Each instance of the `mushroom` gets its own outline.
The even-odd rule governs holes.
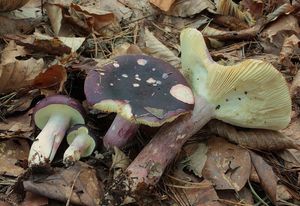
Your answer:
[[[145,187],[152,186],[157,183],[166,167],[180,151],[184,143],[210,120],[215,118],[234,125],[251,128],[261,128],[275,130],[283,129],[289,124],[291,115],[291,101],[287,85],[283,76],[269,63],[257,60],[246,60],[232,66],[222,66],[213,61],[209,53],[202,35],[198,30],[189,28],[182,31],[181,36],[181,47],[182,71],[192,86],[195,98],[195,105],[192,113],[184,116],[167,125],[164,125],[152,139],[148,145],[147,144],[127,169],[127,180],[131,185],[132,190],[140,189]]]
[[[124,55],[115,58],[112,62],[106,65],[102,68],[98,70],[91,70],[86,77],[84,88],[87,101],[93,108],[105,112],[116,112],[117,115],[103,139],[104,145],[108,148],[115,146],[121,147],[127,143],[135,134],[139,124],[143,124],[154,127],[160,126],[165,123],[173,121],[177,117],[190,111],[193,109],[194,101],[193,93],[183,75],[171,65],[159,59],[144,55]]]
[[[67,96],[61,95],[53,95],[55,96],[50,96],[43,99],[36,105],[33,112],[33,116],[36,126],[42,130],[39,134],[36,139],[33,143],[30,150],[29,157],[28,161],[30,166],[41,166],[52,161],[60,144],[64,137],[66,132],[69,128],[71,126],[75,124],[85,124],[84,115],[84,111],[81,105],[78,101]]]
[[[95,136],[93,135],[86,125],[82,124],[77,124],[70,128],[68,132],[67,133],[67,141],[69,145],[67,149],[64,154],[63,161],[66,165],[70,165],[77,161],[82,157],[85,157],[90,156],[96,147],[97,143]]]

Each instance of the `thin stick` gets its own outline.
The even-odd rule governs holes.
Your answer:
[[[66,206],[69,206],[71,197],[72,197],[73,190],[76,182],[81,172],[81,169],[76,175],[74,179],[73,184],[72,183],[70,194],[67,201]]]

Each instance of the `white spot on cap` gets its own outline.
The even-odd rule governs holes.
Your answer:
[[[139,81],[141,81],[141,79],[137,77],[135,79]]]
[[[119,81],[122,79],[118,78],[116,79]]]
[[[128,75],[126,74],[122,74],[122,77],[127,78],[128,78]]]
[[[170,91],[170,94],[174,97],[180,101],[181,101],[188,104],[194,104],[194,98],[192,90],[188,87],[184,85],[180,84],[176,84],[178,85],[173,86]]]
[[[159,85],[163,84],[162,83],[162,82],[158,80],[155,82]]]
[[[152,68],[152,71],[155,71],[156,69],[157,68]]]
[[[120,65],[116,62],[114,64],[113,62],[113,66],[116,68],[119,68]]]
[[[100,75],[104,76],[105,74],[106,73],[100,72]]]
[[[183,139],[185,136],[186,138],[186,134],[181,134],[183,135],[179,135],[176,137],[176,141]]]
[[[134,83],[133,86],[134,87],[138,87],[141,86],[137,83]]]
[[[151,77],[150,79],[149,77],[146,81],[147,83],[152,84],[156,83],[156,80]]]
[[[167,73],[163,73],[162,77],[163,79],[167,79],[169,75]]]
[[[110,83],[110,86],[114,86],[114,84],[112,83]]]
[[[143,66],[147,64],[147,60],[145,59],[138,59],[137,62],[139,65]]]

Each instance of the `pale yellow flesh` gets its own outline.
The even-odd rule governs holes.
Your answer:
[[[271,64],[258,60],[246,60],[233,66],[223,66],[218,64],[212,60],[206,47],[202,34],[195,29],[185,29],[181,34],[182,63],[183,73],[187,78],[196,94],[205,98],[208,102],[216,108],[214,112],[214,117],[223,121],[239,126],[253,128],[260,128],[278,130],[286,127],[290,121],[291,111],[291,101],[288,88],[284,78]]]

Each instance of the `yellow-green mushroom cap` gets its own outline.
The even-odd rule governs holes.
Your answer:
[[[252,59],[245,60],[232,66],[226,66],[220,65],[213,61],[209,53],[202,35],[198,30],[189,28],[182,31],[181,36],[181,47],[182,71],[192,86],[195,95],[203,96],[209,103],[215,107],[214,118],[239,126],[253,128],[260,128],[276,130],[285,128],[289,124],[291,116],[291,99],[289,93],[288,87],[284,78],[281,73],[274,68],[271,64],[263,61]]]

